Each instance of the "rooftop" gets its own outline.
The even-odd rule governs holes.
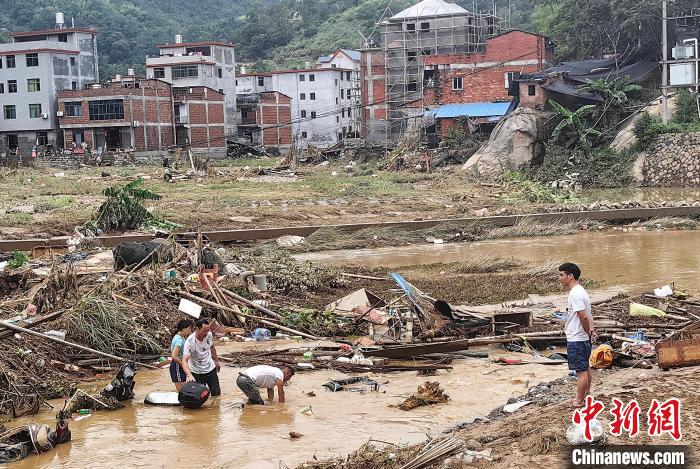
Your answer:
[[[458,5],[442,0],[422,0],[421,2],[398,13],[389,19],[399,19],[418,18],[436,16],[440,16],[469,13],[467,10]]]
[[[227,43],[215,41],[202,41],[198,42],[191,42],[173,43],[159,44],[155,47],[162,48],[188,47],[209,46],[235,47],[234,43]]]
[[[97,30],[90,28],[53,28],[49,29],[34,31],[30,31],[14,32],[10,33],[10,37],[21,37],[38,35],[57,34],[72,33],[81,32],[85,33],[98,34]]]
[[[435,118],[478,117],[498,117],[506,115],[509,111],[512,105],[510,101],[504,102],[485,102],[467,103],[449,104],[443,105],[429,112],[434,114]]]
[[[348,71],[352,71],[351,69],[339,68],[314,68],[310,69],[297,69],[281,70],[277,70],[270,73],[273,75],[293,73],[298,73],[321,72],[329,72]]]

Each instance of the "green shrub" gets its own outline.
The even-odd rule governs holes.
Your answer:
[[[698,94],[687,90],[688,89],[682,89],[676,94],[675,105],[675,110],[672,118],[672,122],[678,124],[687,124],[698,123],[700,122],[700,118],[698,110]]]

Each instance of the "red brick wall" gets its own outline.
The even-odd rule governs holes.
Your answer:
[[[520,90],[520,106],[528,107],[532,108],[543,109],[546,103],[547,98],[545,92],[540,84],[524,82],[519,82]],[[529,96],[529,85],[535,86],[535,96]]]
[[[262,132],[262,145],[290,145],[292,142],[292,133],[291,126],[287,124],[291,123],[291,98],[283,94],[276,92],[267,92],[261,94],[261,102],[256,111],[257,123],[263,127]]]
[[[361,135],[366,138],[368,134],[369,127],[368,122],[372,119],[386,119],[386,114],[385,93],[386,89],[385,84],[385,69],[384,56],[382,50],[362,50],[361,55],[360,73],[361,79],[361,101],[364,111],[361,115],[362,120],[361,131]],[[373,91],[370,97],[369,90]]]

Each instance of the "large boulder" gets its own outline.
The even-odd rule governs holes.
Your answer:
[[[648,112],[651,116],[660,117],[662,112],[661,97],[659,97],[651,102],[642,110],[627,121],[624,127],[620,129],[611,143],[610,148],[616,151],[622,151],[633,147],[637,143],[637,139],[634,133],[634,126],[644,112]],[[673,115],[675,107],[675,95],[668,98],[668,108],[669,116]]]
[[[543,144],[547,137],[545,127],[545,123],[551,114],[528,108],[519,108],[507,116],[494,128],[488,141],[464,164],[463,169],[475,172],[482,176],[489,177],[494,177],[500,174],[505,170],[528,166],[541,160],[543,156]]]

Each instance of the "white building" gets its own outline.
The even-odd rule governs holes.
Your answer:
[[[98,81],[97,42],[97,32],[93,29],[66,27],[62,13],[57,13],[55,27],[51,29],[10,33],[12,42],[0,45],[0,156],[18,148],[25,157],[30,156],[34,145],[40,150],[49,144],[63,145],[58,128],[57,92],[61,90],[80,89],[86,85]]]
[[[272,72],[272,89],[292,98],[292,133],[300,140],[301,145],[308,144],[324,147],[331,146],[357,131],[354,121],[358,108],[353,106],[352,92],[348,96],[348,92],[352,87],[352,70],[341,68],[314,68],[316,69],[287,70]]]
[[[317,61],[317,66],[320,68],[342,69],[351,70],[351,76],[350,83],[346,83],[347,87],[344,94],[350,93],[352,106],[354,112],[351,121],[351,125],[355,132],[359,132],[359,128],[361,120],[360,110],[361,102],[361,80],[360,69],[361,55],[360,51],[348,49],[339,49],[332,54],[327,56],[321,56]]]
[[[236,137],[236,88],[235,57],[233,44],[209,41],[186,43],[182,42],[182,36],[176,35],[174,44],[162,44],[157,46],[160,51],[159,57],[146,59],[147,77],[163,80],[178,88],[184,88],[202,86],[217,90],[225,95],[225,110],[226,132],[227,137]]]

